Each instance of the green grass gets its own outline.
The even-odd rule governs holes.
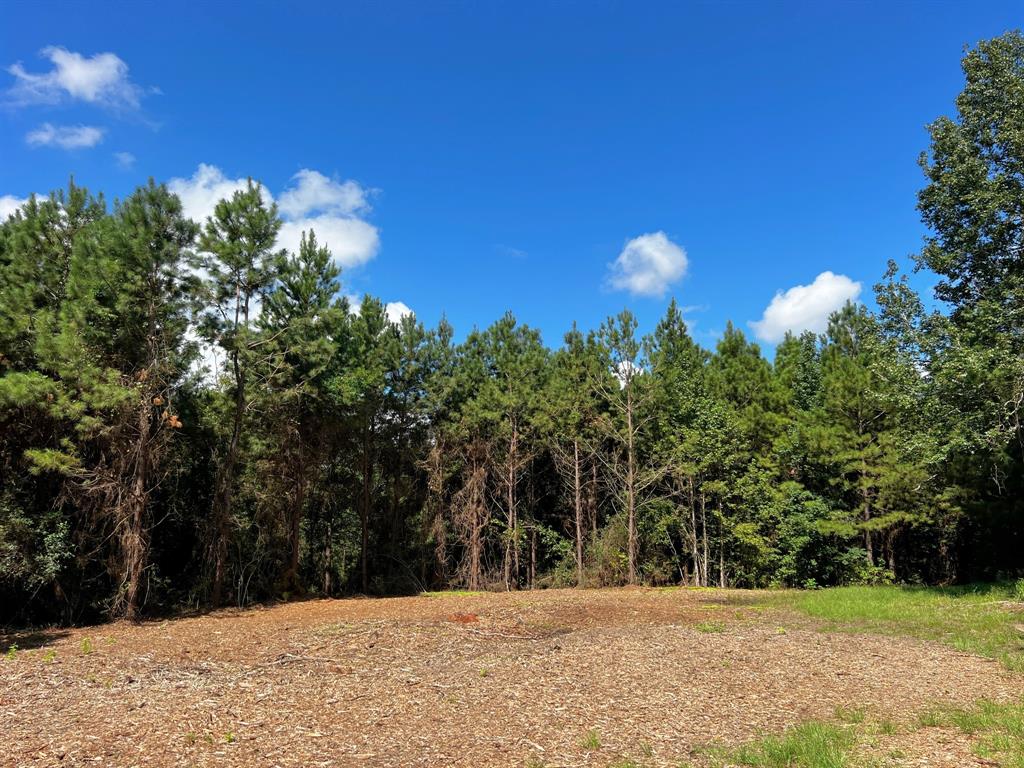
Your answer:
[[[601,747],[601,742],[599,733],[595,730],[592,729],[583,736],[580,742],[581,747],[588,750],[599,750]]]
[[[420,596],[425,597],[437,598],[454,597],[479,596],[485,594],[483,591],[459,590],[446,590],[444,591],[425,591],[420,593]]]
[[[1018,586],[1006,584],[957,587],[861,586],[807,591],[785,591],[768,597],[769,602],[789,607],[824,622],[823,630],[832,631],[865,632],[914,637],[941,642],[963,651],[999,660],[1010,670],[1024,671],[1024,638],[1014,625],[1024,621],[1024,614],[1014,610],[1006,603],[1015,599]]]
[[[973,743],[973,751],[985,764],[1007,768],[1024,768],[1024,702],[1000,703],[983,700],[967,707],[942,707],[921,712],[916,723],[908,723],[905,730],[890,720],[869,718],[863,708],[836,709],[836,721],[809,721],[787,730],[780,735],[770,735],[735,748],[716,747],[703,751],[715,768],[742,766],[753,768],[866,768],[879,765],[877,758],[863,755],[865,747],[877,746],[877,735],[894,736],[897,740],[890,752],[890,757],[900,756],[898,735],[925,728],[957,729],[968,735]]]
[[[721,633],[725,631],[725,625],[723,622],[715,621],[701,621],[694,626],[696,630],[703,633]]]
[[[863,724],[866,718],[866,710],[861,707],[850,708],[836,707],[834,714],[836,719],[841,722],[849,724]]]
[[[958,709],[940,709],[925,713],[919,719],[919,726],[924,727],[955,727],[972,737],[974,741],[974,752],[979,757],[1003,768],[1024,768],[1024,703],[1003,704],[989,701],[981,701],[968,708]]]
[[[769,736],[734,749],[719,753],[716,757],[718,766],[735,765],[757,768],[844,768],[853,765],[851,761],[857,740],[854,730],[850,727],[830,723],[811,721],[788,730],[780,736]]]

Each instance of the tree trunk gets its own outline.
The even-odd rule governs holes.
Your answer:
[[[596,541],[598,537],[598,479],[597,462],[596,457],[592,455],[590,460],[591,462],[591,476],[588,501],[589,509],[592,541]]]
[[[504,578],[506,591],[518,587],[519,567],[519,552],[516,489],[516,480],[518,456],[518,432],[513,418],[507,463],[506,492],[508,539],[506,543],[504,562]]]
[[[700,577],[701,579],[700,558],[698,544],[697,528],[696,507],[693,478],[689,476],[688,481],[690,516],[691,527],[690,532],[691,556],[694,566],[694,586],[701,586]]]
[[[370,453],[370,429],[365,427],[363,437],[363,445],[361,461],[362,481],[360,511],[361,536],[360,541],[361,581],[363,594],[368,592],[369,523],[369,516],[371,500],[371,486],[372,480],[371,476],[373,469]]]
[[[140,409],[138,424],[138,438],[135,450],[134,475],[131,484],[121,539],[121,548],[124,572],[124,617],[132,622],[137,619],[140,606],[142,580],[148,557],[148,545],[145,518],[148,502],[148,494],[150,459],[150,439],[152,419],[150,399],[147,393]]]
[[[863,498],[862,519],[865,524],[864,535],[864,540],[866,555],[866,559],[869,566],[874,567],[875,561],[873,543],[871,532],[865,525],[871,520],[870,498],[868,493],[865,488],[863,491]]]
[[[870,491],[868,485],[868,472],[866,459],[864,459],[862,454],[862,463],[860,475],[861,484],[862,506],[862,520],[865,525],[864,532],[864,540],[867,564],[871,567],[875,567],[875,561],[872,537],[871,532],[867,526],[871,518],[871,504]],[[858,433],[863,435],[866,430],[861,424],[858,429]]]
[[[536,529],[531,527],[531,544],[530,561],[529,584],[529,588],[533,590],[536,574]]]
[[[299,574],[301,543],[301,522],[305,499],[305,477],[300,453],[297,475],[291,501],[291,507],[289,517],[289,532],[290,556],[285,581],[288,588],[303,589]]]
[[[724,537],[719,543],[719,588],[725,588],[726,586],[725,565],[724,556]]]
[[[214,607],[219,607],[222,603],[227,561],[228,532],[236,466],[246,405],[246,372],[236,347],[231,354],[235,386],[232,432],[227,452],[218,474],[212,512],[213,530],[211,545],[213,566],[211,600]],[[241,284],[236,282],[235,289],[234,327],[236,337],[234,344],[238,343],[237,335],[239,327],[249,328],[249,296],[242,293]]]
[[[325,596],[330,597],[332,593],[332,563],[333,553],[332,526],[329,520],[326,525],[323,553],[323,591]]]
[[[633,408],[632,397],[629,389],[631,382],[627,387],[626,415],[627,421],[627,476],[626,481],[628,541],[627,545],[628,555],[628,582],[631,586],[637,583],[637,544],[635,482],[636,466],[635,447],[633,425]]]
[[[486,490],[486,470],[480,466],[478,460],[474,457],[472,467],[470,495],[467,501],[469,506],[470,522],[469,563],[468,585],[470,590],[479,590],[482,585],[482,532],[485,524],[486,504],[485,494]]]
[[[701,586],[705,587],[709,586],[709,545],[707,528],[706,507],[706,498],[703,489],[700,494],[701,523],[703,556],[701,569],[702,577]]]
[[[581,489],[579,443],[575,438],[573,442],[574,454],[574,499],[576,550],[577,574],[577,585],[582,588],[584,581],[583,558],[583,515]]]

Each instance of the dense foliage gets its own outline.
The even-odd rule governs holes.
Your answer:
[[[999,576],[1020,570],[1024,504],[1024,38],[1013,33],[978,45],[963,59],[967,83],[954,116],[933,123],[919,207],[930,232],[918,265],[937,274],[941,310],[929,310],[893,266],[876,287],[877,311],[851,304],[834,314],[824,335],[787,336],[771,360],[731,325],[713,351],[695,344],[674,301],[651,335],[642,336],[628,310],[589,333],[573,327],[555,350],[510,314],[456,342],[447,322],[426,329],[411,315],[392,323],[380,301],[368,296],[354,309],[342,295],[331,253],[309,232],[295,254],[275,249],[280,220],[255,183],[220,203],[208,222],[189,222],[174,194],[152,182],[111,207],[79,186],[31,201],[0,226],[0,621],[72,621],[308,594],[389,593],[456,585],[472,589],[637,583],[754,586],[806,586],[888,581],[946,582]]]

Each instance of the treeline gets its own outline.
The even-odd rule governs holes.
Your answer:
[[[0,621],[83,621],[302,595],[384,594],[458,585],[469,589],[651,584],[807,587],[855,582],[946,582],[1014,574],[1024,565],[1024,428],[1024,38],[1013,33],[981,44],[963,59],[967,81],[955,118],[934,122],[919,207],[931,233],[917,263],[937,274],[941,311],[928,309],[893,264],[875,289],[877,311],[850,304],[832,316],[825,335],[786,336],[771,362],[731,324],[712,351],[694,342],[674,301],[652,333],[643,336],[627,310],[590,332],[572,327],[556,349],[510,314],[458,341],[446,321],[427,329],[411,315],[392,323],[380,301],[368,296],[355,308],[340,294],[339,269],[311,232],[294,254],[275,248],[280,221],[254,184],[221,202],[206,223],[191,222],[167,187],[152,182],[112,206],[78,186],[30,202],[0,226]]]

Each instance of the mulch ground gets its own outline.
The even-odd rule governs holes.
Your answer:
[[[865,708],[874,715],[907,721],[935,704],[966,704],[977,699],[1018,700],[1024,686],[996,663],[934,644],[890,637],[821,633],[804,621],[759,608],[725,591],[628,589],[313,601],[138,625],[118,624],[5,638],[27,649],[0,663],[0,766],[233,766],[609,766],[627,757],[650,767],[702,764],[701,748],[712,743],[731,745],[814,718],[832,718],[837,708]],[[963,738],[936,732],[915,737],[908,754],[916,765],[979,765]]]

